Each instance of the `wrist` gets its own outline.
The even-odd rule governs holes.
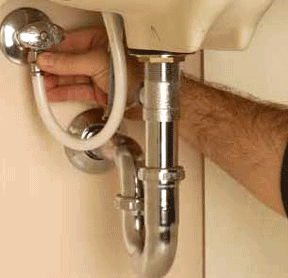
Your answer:
[[[276,154],[278,159],[282,160],[287,143],[288,135],[288,110],[286,106],[281,105],[273,103],[274,104],[267,104],[261,103],[263,104],[258,104],[255,108],[254,113],[255,121],[255,125],[258,130],[259,136],[261,136],[262,140],[265,140],[267,146],[272,152]]]

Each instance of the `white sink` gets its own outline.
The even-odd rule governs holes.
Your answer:
[[[50,0],[58,3],[87,10],[116,12],[123,15],[128,47],[134,49],[157,50],[162,50],[174,52],[190,53],[200,49],[219,49],[224,50],[233,49],[242,49],[248,46],[252,36],[260,19],[275,0],[79,0]],[[8,0],[0,0],[0,5],[6,2]]]
[[[122,15],[124,19],[128,48],[151,50],[164,50],[174,52],[183,52],[190,53],[200,49],[242,49],[248,46],[257,24],[274,0],[80,0],[51,0],[62,4],[89,10],[100,11],[111,11],[116,12]]]

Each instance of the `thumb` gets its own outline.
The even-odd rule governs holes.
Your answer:
[[[44,71],[57,75],[84,75],[94,77],[96,82],[98,83],[97,78],[102,79],[107,76],[106,81],[108,77],[109,64],[109,60],[108,53],[104,49],[98,48],[100,49],[95,50],[85,53],[56,53],[46,52],[38,56],[37,63],[40,68]]]

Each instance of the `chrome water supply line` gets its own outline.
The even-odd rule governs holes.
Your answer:
[[[110,170],[115,164],[118,168],[120,185],[121,189],[115,200],[116,207],[122,212],[123,237],[132,260],[133,268],[139,277],[162,277],[167,274],[173,263],[177,247],[179,216],[179,183],[184,177],[184,169],[178,165],[178,125],[180,115],[179,63],[185,59],[183,55],[156,51],[130,50],[129,54],[137,57],[139,61],[145,63],[144,86],[143,96],[140,98],[143,106],[143,119],[145,123],[145,153],[134,139],[122,133],[120,126],[125,110],[127,94],[127,73],[123,39],[122,19],[119,15],[108,13],[103,13],[104,20],[108,35],[113,63],[109,65],[114,72],[113,82],[115,86],[113,93],[113,102],[111,97],[107,111],[100,107],[86,111],[77,116],[71,123],[67,131],[63,130],[54,117],[46,98],[43,73],[36,64],[38,54],[60,43],[64,38],[64,30],[51,22],[45,14],[38,10],[30,8],[21,8],[10,13],[2,22],[0,39],[2,52],[10,60],[19,64],[29,64],[36,103],[42,120],[52,135],[65,146],[65,152],[70,162],[79,169],[88,173],[100,173]]]

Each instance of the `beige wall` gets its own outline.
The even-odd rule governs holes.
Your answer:
[[[38,117],[33,100],[27,69],[11,64],[1,53],[0,58],[0,127],[2,131],[0,150],[0,186],[0,218],[1,222],[0,237],[0,277],[59,278],[124,278],[135,277],[130,268],[129,259],[122,241],[120,215],[114,208],[113,198],[118,191],[118,183],[116,171],[100,176],[91,176],[80,172],[71,166],[64,155],[63,147],[52,139]],[[206,236],[205,240],[206,252],[206,278],[237,277],[254,278],[287,277],[288,226],[285,220],[261,204],[227,174],[207,159],[205,163],[206,197]],[[250,47],[245,52],[225,52],[205,51],[205,74],[207,80],[220,82],[263,98],[287,103],[287,73],[288,55],[286,49],[288,42],[288,6],[286,0],[277,0],[272,8],[261,22]],[[180,184],[180,217],[179,244],[175,263],[167,277],[176,278],[202,278],[203,257],[202,252],[202,169],[200,155],[184,142],[180,142],[180,162],[186,169],[186,180]],[[42,9],[57,23],[67,29],[71,29],[100,24],[99,18],[95,14],[52,4],[47,1],[20,1],[11,1],[0,8],[0,20],[16,7],[30,6]],[[65,127],[75,115],[89,107],[83,104],[62,103],[53,106],[54,113]],[[199,56],[190,55],[182,66],[185,71],[199,76],[200,69]],[[131,134],[143,144],[143,123],[126,122]]]
[[[288,224],[287,220],[281,217],[260,203],[238,183],[225,172],[206,158],[205,162],[206,206],[206,268],[207,278],[221,278],[225,277],[242,278],[268,278],[272,277],[283,278],[288,276]],[[221,83],[233,87],[237,90],[250,93],[259,98],[288,104],[288,50],[288,2],[284,0],[276,0],[271,8],[260,23],[249,48],[242,52],[227,52],[205,51],[205,80]]]
[[[11,63],[0,53],[0,126],[1,130],[0,159],[0,277],[7,278],[25,277],[34,278],[97,278],[135,277],[130,269],[129,259],[122,240],[120,214],[114,208],[113,200],[118,191],[118,183],[116,171],[100,176],[87,175],[78,171],[69,164],[63,152],[63,147],[51,138],[40,120],[36,111],[27,70]],[[202,278],[202,209],[201,187],[202,177],[200,155],[182,142],[180,146],[180,162],[186,169],[187,179],[181,183],[180,194],[180,223],[179,246],[174,266],[167,277]],[[28,6],[40,8],[58,24],[67,29],[100,24],[96,14],[63,7],[44,1],[10,1],[0,8],[0,20],[16,7]],[[53,110],[63,125],[67,125],[74,116],[89,107],[83,104],[62,103],[53,106]],[[127,123],[131,133],[143,143],[143,125],[139,123]],[[188,67],[197,74],[199,63],[198,58],[189,57]]]

